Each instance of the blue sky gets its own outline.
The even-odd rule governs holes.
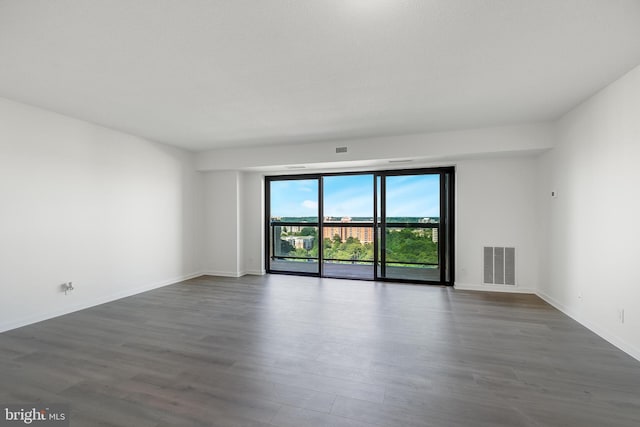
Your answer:
[[[317,216],[318,202],[318,184],[317,180],[286,180],[271,182],[271,216],[299,217],[306,216]]]
[[[346,175],[342,176],[325,177],[323,182],[324,186],[324,216],[342,217],[346,216],[355,217],[373,217],[373,175]]]
[[[387,203],[386,210],[387,217],[397,217],[401,216],[418,217],[439,217],[440,204],[439,189],[439,175],[406,175],[404,176],[393,176],[387,177],[386,188],[386,193]]]
[[[387,177],[387,216],[392,217],[406,216],[411,217],[439,217],[439,175],[406,175]],[[324,177],[324,215],[338,217],[348,216],[355,217],[373,217],[373,175],[345,175]],[[271,215],[289,217],[316,216],[318,203],[318,185],[316,180],[293,180],[291,181],[275,181],[271,183]]]

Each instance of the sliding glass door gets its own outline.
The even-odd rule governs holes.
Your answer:
[[[453,168],[357,173],[266,177],[267,268],[269,272],[371,280],[384,280],[420,283],[453,284]]]
[[[441,278],[441,261],[439,239],[440,235],[441,197],[440,185],[441,177],[440,173],[415,173],[398,175],[383,174],[379,179],[382,195],[380,221],[380,256],[378,266],[378,278],[400,280],[439,282]]]
[[[269,213],[267,236],[268,270],[272,272],[284,272],[315,275],[320,274],[319,259],[319,178],[306,178],[304,179],[290,179],[268,180],[266,189]]]
[[[323,276],[332,277],[374,280],[374,174],[353,174],[328,176],[323,177],[323,213],[322,217],[323,243]]]

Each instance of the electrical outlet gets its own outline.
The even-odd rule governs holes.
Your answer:
[[[583,298],[583,296],[581,292],[579,292],[577,296],[578,300],[582,300]]]

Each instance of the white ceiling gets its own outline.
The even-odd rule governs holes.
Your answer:
[[[0,0],[0,96],[45,108],[158,141],[198,151],[220,147],[303,142],[414,133],[554,119],[640,63],[640,0],[121,0]]]

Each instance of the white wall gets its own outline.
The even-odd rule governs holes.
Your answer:
[[[184,151],[0,98],[0,330],[4,330],[180,280],[199,272],[200,232],[202,227],[200,175],[195,171],[193,155]],[[60,290],[60,283],[73,281],[75,290],[65,296]]]
[[[538,208],[535,197],[537,186],[537,157],[524,157],[466,160],[458,162],[456,175],[457,187],[456,200],[456,288],[501,291],[535,293],[538,285],[538,232],[537,228]],[[483,246],[511,246],[516,248],[516,286],[506,285],[483,285]]]
[[[545,239],[541,254],[541,277],[540,294],[553,304],[640,360],[640,272],[639,266],[640,220],[640,66],[565,116],[558,124],[556,148],[542,156],[539,171],[541,183],[538,195],[544,216],[540,223],[545,225]],[[550,191],[557,191],[559,196],[553,200],[550,196]],[[620,310],[624,310],[624,324],[620,320]]]
[[[245,248],[245,242],[246,226],[243,222],[243,213],[245,206],[245,202],[244,183],[245,179],[243,173],[238,173],[237,184],[237,220],[238,224],[237,229],[237,245],[238,243],[237,254],[238,259],[237,266],[237,270],[241,276],[247,274],[246,265],[247,265],[245,253],[247,248]]]
[[[264,227],[263,223],[265,215],[264,206],[264,179],[262,173],[244,173],[244,179],[242,189],[241,188],[243,198],[242,221],[244,233],[243,238],[243,250],[241,256],[245,262],[245,271],[249,274],[264,274],[266,269],[264,263]]]
[[[456,282],[463,288],[486,289],[482,284],[482,245],[514,245],[517,249],[517,287],[491,286],[492,290],[534,292],[537,285],[538,252],[536,226],[536,205],[531,195],[535,193],[536,154],[551,148],[553,143],[552,127],[547,124],[528,125],[357,140],[251,148],[241,147],[199,153],[196,166],[207,174],[207,241],[209,245],[207,271],[225,275],[239,275],[245,272],[260,274],[264,272],[263,218],[264,214],[264,174],[293,173],[284,166],[304,163],[310,168],[295,173],[349,170],[389,169],[390,164],[354,167],[358,162],[403,158],[413,158],[418,160],[402,167],[419,167],[458,165],[458,218]],[[213,224],[215,217],[236,218],[240,211],[241,226],[218,231]],[[335,146],[349,146],[347,155],[335,154]],[[232,239],[240,243],[232,252],[223,249]],[[237,181],[241,193],[233,195]],[[433,163],[424,159],[437,158]]]
[[[238,254],[240,247],[238,231],[239,223],[239,171],[222,171],[220,172],[212,172],[204,174],[204,206],[205,230],[203,234],[205,238],[203,267],[206,274],[236,277],[240,275]]]
[[[462,160],[456,163],[456,211],[456,287],[463,289],[479,289],[486,290],[536,293],[538,279],[538,255],[537,206],[535,198],[536,188],[537,156],[516,156],[473,160]],[[264,207],[264,173],[245,173],[240,197],[243,201],[241,221],[245,233],[242,239],[244,249],[238,255],[245,263],[245,272],[261,275],[264,271],[264,233],[263,229]],[[484,245],[501,246],[513,246],[517,248],[517,286],[482,285],[482,249]],[[228,188],[214,192],[208,192],[209,202],[213,203],[218,197],[231,198]],[[206,175],[217,177],[216,182],[220,182],[236,172],[214,172]],[[226,267],[220,266],[219,270],[228,275],[237,261],[228,257]],[[224,231],[227,240],[232,239],[230,228]],[[208,213],[207,218],[214,218]]]
[[[533,124],[529,125],[513,126],[411,135],[301,144],[278,145],[261,147],[245,147],[221,149],[200,153],[197,158],[197,167],[200,171],[249,169],[270,170],[285,170],[285,165],[310,165],[317,168],[330,167],[340,167],[350,168],[359,162],[412,158],[425,162],[448,160],[456,160],[473,156],[501,155],[517,153],[534,153],[550,149],[553,141],[552,128],[549,124]],[[336,154],[335,147],[348,147],[348,153]]]
[[[240,171],[220,171],[205,173],[204,180],[205,230],[204,271],[208,274],[222,276],[238,277],[244,274],[241,265],[240,251],[243,247],[240,228],[241,188],[241,182]]]
[[[213,275],[232,277],[237,277],[247,274],[264,274],[263,225],[264,212],[263,177],[261,173],[250,173],[235,171],[217,171],[204,174],[205,231],[204,272]]]

